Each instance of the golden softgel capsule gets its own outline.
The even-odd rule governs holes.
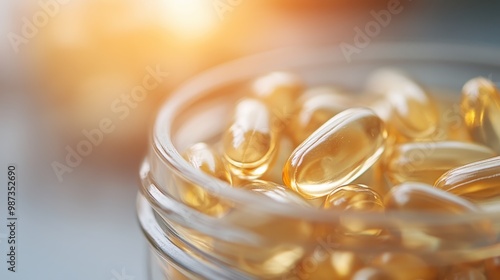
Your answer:
[[[293,269],[306,252],[303,245],[312,240],[313,226],[302,220],[280,216],[270,215],[259,210],[260,205],[257,204],[233,208],[224,218],[226,222],[239,229],[243,229],[250,234],[261,238],[253,239],[249,243],[237,244],[228,242],[223,238],[214,245],[214,250],[222,254],[232,262],[236,262],[240,268],[255,275],[260,279],[273,279]],[[262,195],[262,200],[271,199],[277,204],[290,204],[301,209],[310,207],[306,200],[291,190],[277,184],[260,180],[256,180],[240,188]]]
[[[349,100],[347,96],[340,93],[339,91],[329,87],[318,87],[307,90],[296,102],[295,108],[291,117],[289,127],[290,134],[297,146],[302,142],[317,129],[335,115],[351,107],[353,102]]]
[[[475,201],[481,201],[496,198],[500,195],[500,157],[496,157],[476,162],[451,170],[438,179],[435,184],[435,187],[465,198]]]
[[[425,226],[409,219],[399,221],[401,238],[404,246],[413,249],[436,250],[440,248],[450,248],[473,246],[476,244],[485,244],[491,241],[491,225],[485,221],[475,221],[468,223],[458,223],[452,224],[448,223],[444,220],[442,223]],[[413,213],[418,213],[456,215],[471,213],[481,214],[481,209],[468,200],[426,184],[414,182],[406,182],[392,188],[390,192],[385,196],[384,201],[387,214],[391,211],[401,211]]]
[[[377,212],[384,212],[384,205],[382,199],[378,193],[364,185],[346,185],[335,189],[327,196],[323,205],[323,209],[328,209],[340,211],[354,211]],[[365,221],[353,218],[348,215],[340,218],[340,231],[345,234],[354,235],[378,235],[382,230],[379,228],[374,228],[367,225]]]
[[[417,256],[411,254],[405,253],[383,253],[376,257],[372,262],[374,266],[380,268],[385,271],[395,279],[402,280],[416,280],[414,279],[429,280],[436,279],[438,273],[432,267],[423,260]]]
[[[273,117],[264,103],[254,99],[244,99],[236,105],[233,122],[223,135],[223,145],[224,157],[230,165],[231,172],[239,177],[246,179],[255,179],[259,177],[267,171],[275,156],[279,140],[276,132],[273,126]]]
[[[482,143],[492,148],[498,153],[500,153],[500,95],[495,86],[490,80],[480,77],[469,81],[463,86],[462,95],[461,108],[465,123],[469,130],[473,139],[477,142]]]
[[[283,182],[289,187],[309,199],[325,196],[337,187],[351,183],[376,162],[383,152],[387,135],[383,121],[371,110],[363,108],[354,108],[343,111],[331,119],[312,134],[300,145],[294,151],[289,158],[283,169]]]
[[[433,185],[440,176],[451,169],[462,166],[469,163],[493,157],[497,154],[494,151],[487,147],[477,144],[452,141],[443,141],[441,142],[415,142],[398,145],[394,150],[387,164],[387,174],[393,183],[397,184],[409,181],[421,182]]]
[[[369,78],[367,85],[367,91],[376,94],[380,96],[380,100],[376,102],[373,107],[376,111],[387,123],[391,129],[406,138],[413,139],[423,139],[427,138],[435,132],[439,125],[439,116],[437,107],[429,95],[415,82],[397,70],[391,69],[381,69],[374,72]]]
[[[259,194],[264,195],[280,203],[290,203],[301,206],[306,207],[310,207],[307,201],[299,195],[291,190],[273,182],[261,180],[253,180],[253,181],[241,187],[243,189],[249,190]]]
[[[294,103],[301,94],[303,90],[303,83],[296,75],[286,72],[272,72],[255,80],[251,86],[251,91],[254,96],[267,104],[278,121],[285,122],[287,121],[291,114],[293,109]]]
[[[298,279],[302,280],[315,279],[331,279],[346,280],[351,279],[354,273],[362,267],[364,263],[359,256],[351,252],[332,250],[318,246],[313,253],[306,255],[301,261],[296,268],[291,271],[280,279]]]
[[[231,183],[231,177],[222,160],[220,155],[211,147],[204,143],[197,143],[184,151],[183,156],[188,163],[195,168],[201,170],[207,174],[224,181]],[[176,189],[180,199],[190,206],[209,215],[215,216],[219,216],[225,213],[227,207],[220,203],[219,199],[212,196],[199,186],[185,182],[181,182]]]
[[[353,276],[351,280],[397,280],[394,278],[384,270],[380,268],[370,267],[366,267],[357,271]]]
[[[453,194],[444,191],[426,184],[414,182],[408,182],[395,186],[394,186],[384,199],[386,209],[394,210],[413,211],[427,212],[448,213],[452,213],[477,212],[481,211],[474,204]]]

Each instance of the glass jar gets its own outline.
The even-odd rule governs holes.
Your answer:
[[[321,85],[337,85],[359,90],[369,72],[383,66],[393,66],[402,69],[424,85],[436,89],[444,89],[439,96],[458,100],[460,89],[467,80],[475,76],[500,77],[500,50],[487,48],[437,44],[398,44],[372,44],[348,62],[338,46],[282,49],[245,58],[214,68],[195,77],[174,92],[161,110],[157,118],[149,151],[140,172],[142,182],[137,201],[138,215],[141,227],[151,246],[152,279],[306,279],[303,267],[301,272],[296,267],[299,262],[312,257],[308,273],[313,275],[320,262],[311,253],[320,251],[343,254],[339,260],[347,268],[355,258],[365,265],[383,253],[396,254],[403,264],[409,255],[418,257],[426,263],[424,268],[432,272],[421,277],[428,279],[440,279],[449,270],[471,267],[485,274],[498,273],[500,261],[492,258],[500,256],[500,245],[497,238],[500,232],[500,211],[493,209],[481,214],[470,213],[459,215],[390,212],[384,213],[344,213],[314,209],[305,209],[279,203],[247,191],[232,187],[191,167],[179,153],[196,142],[213,143],[225,128],[233,105],[242,95],[241,86],[257,76],[278,70],[286,70],[299,74],[308,86]],[[347,218],[375,226],[390,234],[383,238],[374,239],[369,236],[359,239],[337,235],[332,231],[341,219]],[[185,187],[195,185],[201,195],[215,201],[224,207],[224,215],[203,212],[184,202]],[[404,236],[413,236],[415,242],[400,242]],[[406,271],[409,276],[418,272]],[[420,232],[437,234],[425,235]]]

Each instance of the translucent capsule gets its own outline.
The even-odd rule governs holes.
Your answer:
[[[500,197],[500,156],[472,163],[449,171],[441,176],[435,183],[435,187],[465,198],[476,201],[481,201]]]
[[[396,210],[429,212],[452,213],[479,212],[479,208],[470,202],[457,196],[433,187],[426,184],[414,182],[406,182],[392,188],[390,192],[385,196],[384,202],[387,209]]]
[[[417,256],[411,254],[405,253],[398,253],[384,253],[378,256],[373,259],[372,264],[376,267],[383,269],[385,271],[395,279],[402,280],[413,280],[418,279],[425,280],[436,279],[438,273],[432,267],[423,260]]]
[[[430,140],[437,141],[452,141],[469,142],[473,142],[473,141],[463,119],[459,102],[455,102],[455,100],[450,98],[451,97],[459,96],[458,92],[445,92],[441,91],[434,94],[437,96],[444,96],[449,98],[447,98],[438,102],[440,117],[440,126],[438,130],[432,135]]]
[[[323,208],[340,211],[354,211],[377,212],[384,212],[384,205],[379,194],[365,185],[346,185],[335,189],[326,197]],[[383,230],[379,228],[370,226],[362,219],[357,219],[346,215],[341,217],[339,222],[341,227],[340,231],[345,234],[354,235],[378,235]]]
[[[500,95],[495,86],[490,80],[479,77],[469,81],[463,86],[462,95],[461,108],[465,123],[474,140],[490,147],[500,154]]]
[[[451,169],[473,162],[493,157],[497,154],[494,151],[482,145],[461,142],[449,141],[444,141],[440,142],[415,142],[398,145],[394,150],[387,163],[387,170],[389,177],[394,184],[410,181],[426,183],[432,185],[442,175]]]
[[[294,110],[289,123],[289,132],[297,146],[301,143],[318,128],[335,115],[351,107],[353,102],[336,90],[329,87],[318,87],[307,90],[296,102]]]
[[[197,143],[186,150],[183,154],[184,159],[193,167],[201,170],[207,174],[224,181],[231,183],[231,178],[219,154],[211,147],[204,143]],[[205,191],[202,187],[186,182],[181,182],[176,189],[178,198],[188,205],[207,214],[214,216],[220,216],[227,210],[227,206],[221,204],[219,200]]]
[[[454,268],[449,271],[444,277],[444,280],[487,280],[487,279],[483,273],[479,270],[475,268],[469,267],[457,267],[459,268]],[[492,278],[490,279],[494,279],[496,278]]]
[[[354,274],[352,278],[352,280],[397,280],[394,278],[388,273],[382,269],[374,267],[366,267],[362,269],[361,269]]]
[[[335,271],[337,276],[338,277],[334,279],[351,279],[352,275],[364,265],[364,262],[354,252],[342,251],[335,251],[331,253],[331,264]]]
[[[283,184],[282,179],[282,171],[283,167],[288,159],[288,158],[293,151],[295,147],[290,138],[284,136],[281,137],[275,161],[272,164],[267,171],[261,178],[262,180],[271,181],[279,184]]]
[[[473,142],[473,141],[467,129],[464,124],[464,126],[456,126],[458,127],[451,126],[447,126],[446,129],[446,140],[454,141],[469,142]]]
[[[303,83],[298,77],[293,74],[285,72],[272,72],[255,80],[251,86],[251,90],[254,96],[263,101],[268,105],[274,115],[281,121],[286,122],[292,113],[294,103],[299,97],[303,90]]]
[[[285,165],[283,172],[283,182],[289,187],[309,199],[325,196],[337,187],[350,183],[358,177],[375,163],[382,154],[385,148],[386,132],[383,121],[371,110],[363,108],[354,108],[343,111],[332,118],[317,130],[295,149]]]
[[[352,252],[340,251],[332,251],[331,249],[318,246],[313,253],[306,256],[299,264],[296,268],[282,278],[283,279],[299,279],[303,280],[310,279],[333,279],[346,280],[351,279],[352,275],[363,266],[363,261]]]
[[[381,100],[377,101],[372,107],[387,123],[391,131],[396,131],[403,136],[410,139],[418,139],[427,138],[434,133],[439,125],[439,116],[437,108],[430,96],[415,82],[397,70],[389,69],[381,69],[376,71],[369,77],[367,85],[367,91],[372,92],[381,96]]]
[[[308,242],[312,242],[313,228],[310,224],[302,220],[281,216],[272,215],[260,209],[258,204],[233,208],[228,214],[224,216],[224,220],[233,228],[248,234],[247,241],[238,243],[227,242],[224,238],[217,240],[213,250],[220,254],[240,268],[264,279],[273,278],[291,270],[303,257],[306,252],[304,247]],[[274,200],[276,204],[285,203],[293,204],[299,208],[310,207],[304,199],[292,191],[274,183],[257,180],[249,184],[241,187],[250,191]]]
[[[459,223],[446,223],[444,220],[442,223],[424,226],[409,219],[402,219],[399,223],[402,242],[404,246],[411,249],[436,250],[440,248],[450,248],[485,245],[492,241],[491,228],[491,224],[486,221],[475,221]],[[465,199],[426,184],[413,182],[406,182],[392,188],[390,192],[384,197],[384,203],[387,211],[398,211],[414,213],[433,213],[453,215],[458,215],[468,213],[480,213],[481,211],[476,205]]]
[[[233,122],[223,135],[223,143],[224,157],[230,165],[231,172],[237,176],[246,179],[254,179],[259,177],[265,173],[274,159],[279,141],[277,133],[273,125],[273,117],[264,103],[254,99],[244,99],[236,105]]]
[[[387,173],[385,169],[385,165],[383,164],[386,160],[386,156],[383,155],[378,161],[374,163],[374,165],[365,171],[362,175],[352,182],[352,184],[356,184],[369,185],[372,190],[383,196],[389,191],[393,184],[387,178]],[[386,151],[383,153],[387,155],[387,144],[386,147]]]
[[[306,200],[296,193],[287,188],[273,182],[266,181],[260,180],[253,180],[253,181],[241,187],[243,189],[250,190],[257,193],[264,195],[280,203],[290,203],[305,207],[311,207]]]

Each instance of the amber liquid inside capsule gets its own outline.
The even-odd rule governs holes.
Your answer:
[[[261,279],[393,279],[500,279],[498,258],[485,259],[494,253],[488,248],[496,245],[495,229],[487,217],[471,220],[459,218],[466,215],[477,216],[486,211],[483,202],[496,202],[500,193],[500,158],[495,151],[499,146],[500,100],[497,90],[489,80],[473,79],[464,86],[461,106],[450,102],[437,105],[422,87],[403,74],[393,70],[380,70],[372,75],[367,87],[368,95],[359,95],[372,110],[363,108],[345,109],[359,103],[331,88],[314,88],[304,91],[302,82],[290,73],[276,72],[258,78],[250,85],[249,96],[236,104],[233,117],[222,137],[222,156],[207,144],[197,144],[186,151],[183,156],[194,167],[244,190],[261,196],[262,201],[276,203],[278,207],[288,204],[305,212],[321,207],[319,220],[308,221],[285,215],[271,215],[260,210],[258,205],[223,206],[221,202],[198,186],[179,183],[178,197],[188,205],[228,225],[227,234],[204,236],[193,229],[176,231],[182,235],[193,235],[186,239],[223,262]],[[428,218],[436,216],[444,220]]]
[[[254,180],[240,188],[248,190],[267,196],[277,202],[282,203],[291,203],[303,207],[310,207],[307,201],[302,198],[301,196],[287,188],[273,182],[261,180]]]
[[[332,88],[322,87],[318,87],[306,91],[302,97],[297,100],[294,111],[291,117],[289,127],[290,134],[297,146],[316,130],[334,116],[342,111],[351,107],[353,102],[348,100],[347,96],[343,95]]]
[[[279,125],[285,125],[293,111],[294,103],[301,94],[303,90],[303,83],[298,77],[291,73],[283,72],[272,72],[255,80],[251,86],[251,94],[268,105],[271,110],[271,113],[275,116],[277,121],[282,123]]]
[[[387,123],[391,132],[396,132],[406,138],[413,139],[418,139],[427,138],[435,132],[439,125],[439,117],[437,107],[429,95],[416,83],[399,71],[391,69],[382,69],[374,72],[369,78],[367,85],[367,91],[381,95],[381,100],[377,101],[374,108]]]
[[[282,217],[270,216],[256,210],[257,206],[234,209],[224,217],[225,221],[236,228],[243,228],[247,232],[262,238],[257,245],[255,240],[251,243],[241,243],[236,244],[219,239],[213,247],[216,253],[221,254],[231,262],[236,263],[238,267],[262,279],[275,279],[293,269],[305,255],[305,244],[312,240],[313,229],[311,225],[304,221]],[[293,204],[298,207],[310,207],[304,199],[291,190],[270,182],[257,180],[241,188],[257,193],[267,199],[271,199],[279,203]]]
[[[497,154],[494,151],[484,146],[476,144],[450,141],[445,141],[441,142],[415,142],[397,145],[387,165],[387,171],[390,178],[394,184],[397,184],[409,181],[420,182],[426,183],[432,185],[442,175],[451,169],[473,162],[493,157]]]
[[[323,208],[326,209],[341,211],[354,211],[377,212],[384,212],[384,205],[382,199],[378,193],[364,185],[346,185],[335,189],[326,197]],[[341,233],[351,235],[378,235],[383,230],[379,228],[371,228],[362,220],[347,216],[340,218],[339,222],[341,227]]]
[[[489,244],[494,240],[491,231],[491,224],[486,221],[476,221],[468,223],[447,224],[443,222],[442,225],[433,225],[428,227],[414,224],[409,220],[407,221],[401,221],[401,232],[403,245],[413,249],[417,249],[436,250],[441,248],[469,247],[479,245]],[[407,182],[396,186],[391,189],[384,199],[386,211],[398,211],[428,213],[454,214],[459,215],[465,213],[480,213],[481,211],[476,205],[465,199],[426,184],[413,182]]]
[[[380,268],[385,271],[395,279],[402,280],[412,280],[416,279],[429,280],[436,279],[437,273],[432,267],[423,260],[417,256],[406,253],[385,253],[376,257],[372,262],[373,266]]]
[[[354,273],[358,270],[363,267],[364,263],[357,255],[351,252],[343,251],[334,251],[318,246],[312,253],[303,258],[296,268],[291,271],[280,279],[298,279],[302,280],[311,279],[333,279],[346,280],[351,279]]]
[[[231,177],[222,160],[220,154],[215,151],[216,150],[204,143],[197,143],[186,150],[183,154],[184,159],[193,167],[201,170],[207,174],[231,184]],[[213,216],[221,216],[226,212],[228,207],[217,198],[206,192],[202,187],[186,182],[179,182],[177,190],[179,198],[188,205],[206,214]]]
[[[373,267],[366,267],[362,269],[356,272],[356,273],[352,278],[352,280],[396,280],[396,279],[392,277],[392,276],[382,269]]]
[[[283,167],[288,159],[289,155],[292,153],[296,146],[292,142],[292,140],[287,137],[281,137],[277,153],[276,158],[264,175],[260,178],[263,180],[270,181],[283,185],[282,176],[282,171]]]
[[[495,157],[485,160],[476,162],[451,170],[438,179],[435,184],[436,187],[451,193],[476,201],[482,201],[500,197],[500,157]]]
[[[466,125],[475,141],[482,143],[492,148],[498,153],[500,153],[500,94],[492,82],[484,78],[476,78],[469,81],[464,85],[462,93],[462,99],[461,106],[463,115]]]
[[[223,136],[223,143],[224,157],[229,163],[231,172],[239,177],[247,179],[256,179],[266,172],[274,159],[277,149],[278,139],[276,131],[273,127],[273,118],[265,104],[253,99],[244,99],[237,104],[233,122]]]
[[[299,146],[292,153],[283,170],[283,182],[292,189],[309,199],[324,196],[336,188],[349,183],[353,181],[374,164],[384,151],[386,135],[384,122],[369,109],[357,108],[346,110],[332,118],[312,134]]]

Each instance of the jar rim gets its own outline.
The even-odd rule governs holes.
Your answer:
[[[211,89],[241,80],[248,80],[253,78],[258,74],[277,70],[276,65],[283,69],[291,67],[303,67],[317,63],[345,63],[346,59],[340,48],[336,45],[331,46],[291,47],[273,50],[245,57],[222,64],[199,74],[189,80],[172,92],[169,98],[161,108],[153,128],[152,146],[155,152],[166,165],[174,172],[195,184],[201,186],[213,195],[239,205],[258,205],[262,211],[301,219],[318,221],[327,220],[340,213],[326,212],[315,208],[307,209],[296,207],[296,205],[280,204],[244,190],[232,187],[227,183],[212,177],[193,167],[186,162],[174,145],[172,139],[172,124],[177,114],[181,112],[184,104],[188,103],[192,98],[208,93]],[[400,61],[416,61],[420,62],[429,61],[447,63],[457,63],[486,66],[500,68],[500,49],[483,45],[471,45],[440,43],[433,43],[388,42],[384,43],[373,43],[352,59],[349,63],[366,63]],[[391,213],[391,219],[395,218],[408,219],[409,215],[414,219],[421,219],[427,223],[442,224],[444,220],[448,223],[469,222],[479,220],[500,218],[500,210],[484,212],[473,212],[455,215],[432,213]],[[388,220],[387,213],[352,213],[352,215],[370,219],[384,221]]]

